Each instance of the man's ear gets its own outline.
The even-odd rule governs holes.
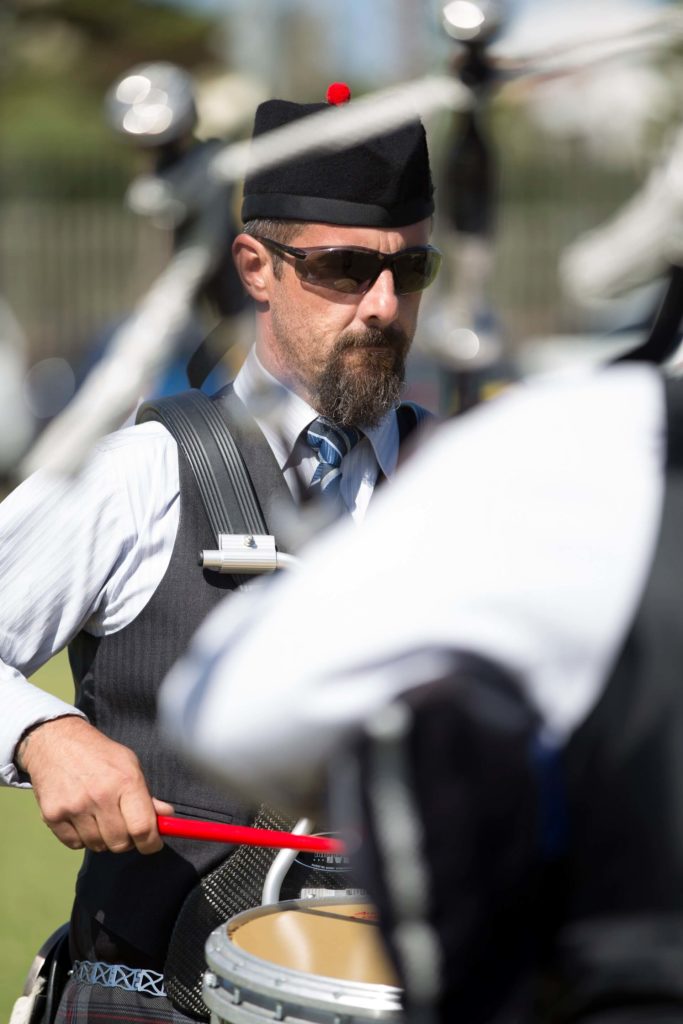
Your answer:
[[[232,246],[232,252],[235,265],[245,289],[254,300],[261,303],[268,302],[272,277],[272,264],[267,251],[260,241],[245,233],[241,233],[236,236]]]

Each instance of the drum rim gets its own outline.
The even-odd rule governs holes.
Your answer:
[[[399,986],[368,982],[360,982],[312,973],[272,963],[229,942],[228,930],[233,931],[244,923],[272,913],[355,903],[371,905],[369,900],[358,897],[333,896],[329,897],[288,900],[242,911],[214,930],[206,941],[205,954],[209,969],[217,977],[218,987],[205,988],[204,998],[220,999],[219,990],[223,989],[223,998],[229,997],[231,986],[240,991],[240,997],[250,991],[276,1002],[281,1001],[328,1011],[333,1008],[338,1012],[348,1006],[346,1013],[352,1017],[354,1012],[370,1011],[375,1019],[392,1018],[402,1011],[402,990]]]

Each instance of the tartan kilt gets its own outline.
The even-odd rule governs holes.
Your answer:
[[[183,1014],[174,1008],[168,998],[90,983],[70,978],[65,987],[55,1018],[55,1024],[131,1024],[197,1024],[196,1020]]]

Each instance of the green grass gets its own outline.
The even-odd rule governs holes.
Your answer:
[[[36,951],[53,930],[68,919],[76,875],[83,855],[64,848],[42,822],[31,791],[4,788],[0,789],[0,811],[3,823],[0,859],[0,1023],[7,1024],[15,998],[20,994],[28,969]],[[72,698],[72,683],[65,655],[58,655],[36,674],[33,681],[70,702]]]

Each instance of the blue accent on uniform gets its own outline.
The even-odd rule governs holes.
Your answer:
[[[544,859],[549,860],[557,859],[566,852],[569,832],[569,818],[563,755],[563,748],[546,734],[539,732],[533,738],[530,745],[530,759],[537,781],[539,805],[539,840],[541,852]]]

